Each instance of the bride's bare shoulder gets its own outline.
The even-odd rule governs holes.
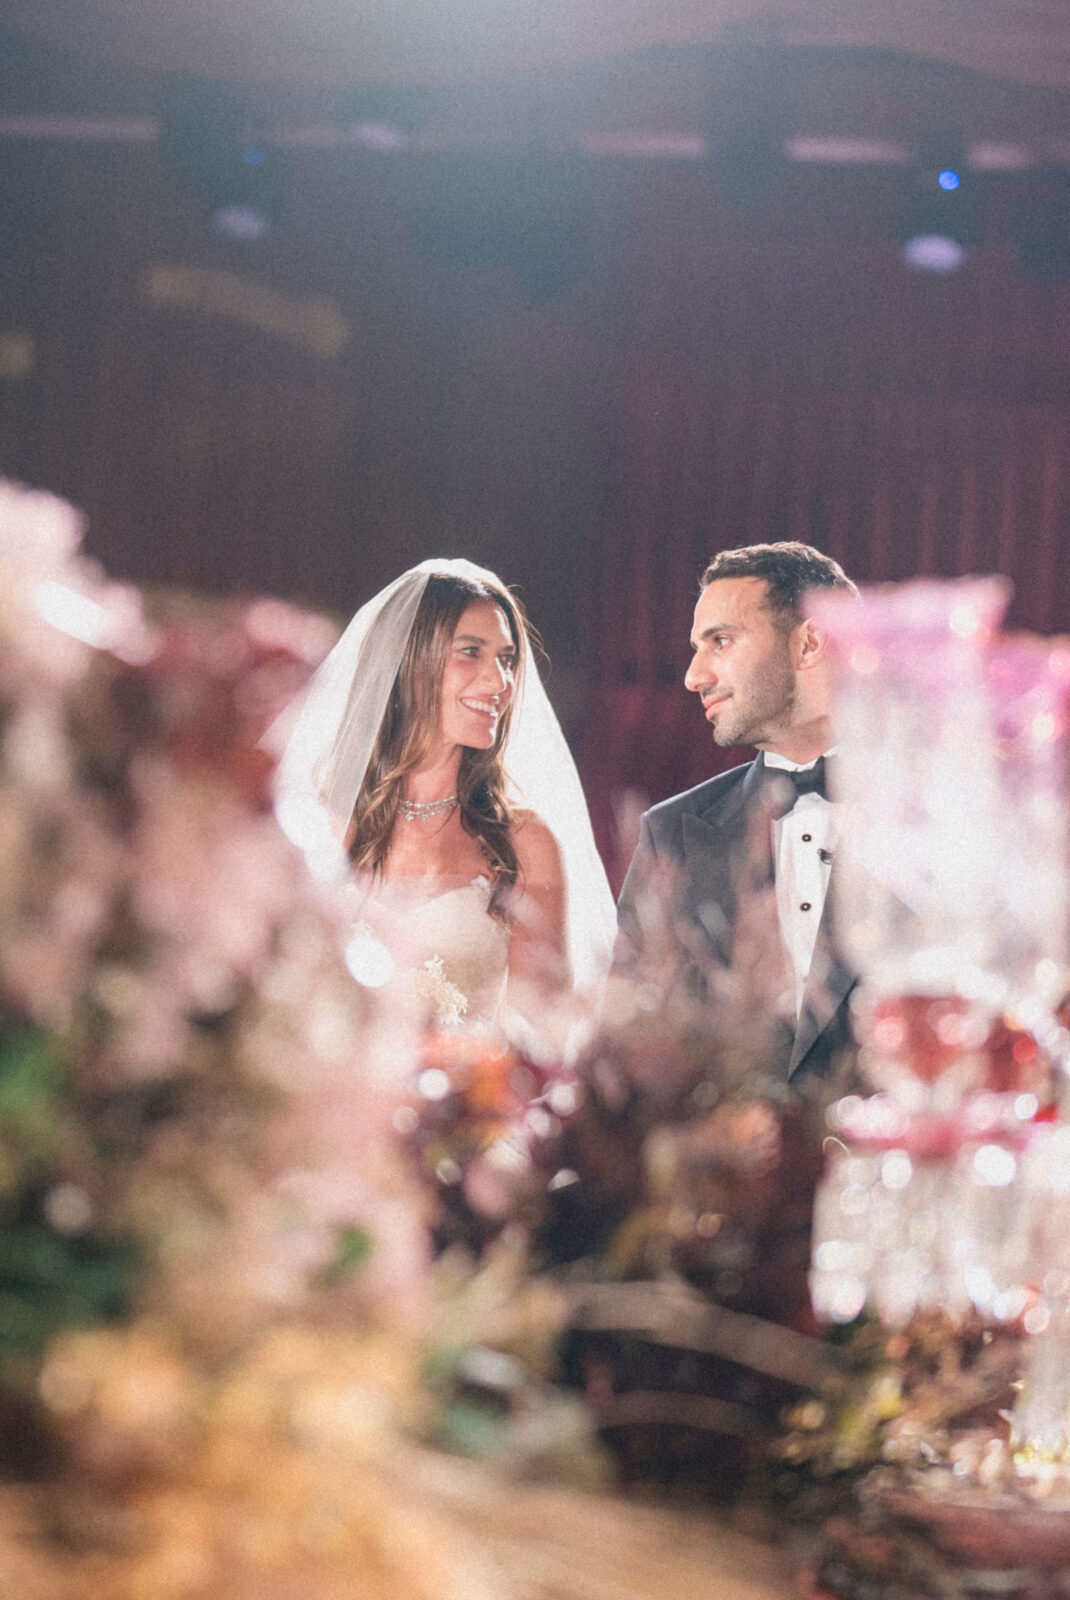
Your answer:
[[[554,834],[538,814],[530,810],[518,810],[514,815],[513,836],[523,876],[529,885],[555,884],[561,880],[563,871],[561,851]]]

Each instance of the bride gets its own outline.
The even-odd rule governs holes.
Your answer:
[[[430,560],[404,573],[360,610],[313,679],[280,760],[277,783],[281,814],[294,814],[293,801],[314,802],[349,858],[354,904],[347,959],[355,978],[378,987],[397,1018],[467,1028],[530,1027],[576,993],[593,999],[609,958],[615,923],[612,899],[594,841],[576,768],[535,667],[526,619],[517,601],[494,574],[463,560]]]

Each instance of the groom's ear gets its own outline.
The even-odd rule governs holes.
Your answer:
[[[828,636],[821,627],[811,619],[805,617],[793,631],[791,638],[792,648],[792,663],[796,670],[808,670],[828,658]]]

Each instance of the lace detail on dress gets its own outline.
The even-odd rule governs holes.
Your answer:
[[[371,888],[364,903],[360,922],[354,927],[349,949],[359,948],[360,959],[369,964],[373,949],[381,952],[381,968],[390,975],[378,985],[383,1000],[398,1011],[398,1021],[428,1022],[439,1028],[473,1027],[487,1030],[495,1024],[503,1001],[508,967],[509,929],[488,914],[493,882],[482,874],[470,879],[424,877],[381,880]]]
[[[414,974],[414,991],[424,999],[436,1025],[441,1028],[451,1028],[459,1026],[468,1009],[468,1000],[458,987],[446,977],[442,956],[436,954],[425,961],[423,970]]]

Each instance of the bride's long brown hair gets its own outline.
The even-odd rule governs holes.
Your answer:
[[[489,600],[503,611],[516,649],[515,691],[499,719],[494,744],[488,749],[463,748],[457,786],[461,825],[479,844],[495,884],[490,910],[502,919],[509,893],[519,878],[519,863],[512,837],[513,812],[508,802],[503,760],[513,709],[521,690],[530,629],[519,603],[504,588],[455,576],[431,575],[424,590],[356,804],[350,830],[349,855],[357,869],[379,871],[384,864],[398,816],[404,778],[423,761],[432,748],[439,729],[442,681],[448,654],[460,617],[472,603]]]

